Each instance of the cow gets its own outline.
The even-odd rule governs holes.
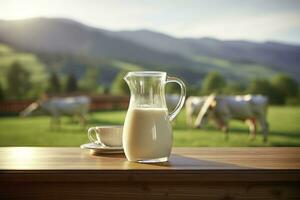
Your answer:
[[[205,122],[208,116],[212,117],[219,127],[224,131],[226,139],[228,138],[228,128],[229,120],[234,119],[245,121],[249,126],[250,132],[253,139],[256,137],[256,121],[258,121],[262,129],[263,137],[263,141],[267,143],[268,135],[268,123],[266,118],[267,112],[268,101],[267,97],[259,95],[230,96],[217,96],[213,94],[207,97],[199,113],[195,122],[194,127],[201,128]]]
[[[198,114],[200,111],[204,103],[206,98],[208,97],[204,96],[202,97],[198,96],[191,96],[189,97],[188,97],[185,104],[186,112],[186,122],[189,127],[193,127],[193,122],[192,124],[193,116]]]
[[[86,121],[86,116],[89,110],[90,104],[91,102],[89,97],[85,96],[80,96],[76,97],[67,97],[63,98],[61,97],[57,97],[41,99],[31,104],[24,110],[19,114],[24,117],[30,115],[33,111],[38,109],[39,108],[40,108],[48,114],[49,114],[53,117],[52,118],[50,126],[53,127],[57,125],[59,126],[60,124],[60,118],[62,115],[75,116],[79,117],[80,123],[81,125],[85,125]]]

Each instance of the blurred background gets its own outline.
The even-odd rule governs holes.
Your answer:
[[[187,86],[187,95],[200,97],[215,93],[219,95],[265,95],[268,99],[268,107],[267,118],[270,130],[268,143],[263,143],[259,128],[256,140],[250,140],[248,127],[241,121],[230,120],[230,140],[224,140],[224,134],[211,122],[201,129],[193,129],[186,124],[186,109],[182,110],[174,125],[174,146],[300,146],[300,1],[261,0],[245,1],[232,0],[222,1],[212,0],[208,1],[188,0],[157,1],[139,0],[86,1],[54,0],[50,1],[42,0],[0,0],[0,146],[76,146],[88,142],[85,131],[89,126],[105,124],[123,124],[129,98],[129,90],[122,77],[129,71],[146,70],[165,71],[184,80]],[[41,104],[56,97],[62,98],[83,96],[89,99],[89,110],[83,123],[81,119],[60,115],[60,122]],[[176,85],[169,84],[166,91],[174,95],[180,91]],[[19,116],[27,108],[26,117]]]

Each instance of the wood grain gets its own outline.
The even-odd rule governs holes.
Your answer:
[[[88,151],[77,148],[10,147],[2,147],[0,151],[0,199],[121,199],[225,199],[300,199],[299,185],[300,181],[300,148],[178,148],[174,148],[169,162],[158,164],[144,164],[128,162],[123,155],[105,155],[99,156],[91,155]]]
[[[2,147],[0,150],[0,170],[59,170],[130,170],[134,169],[149,170],[156,170],[160,169],[167,170],[188,170],[192,169],[199,170],[226,169],[242,170],[243,169],[278,169],[285,170],[300,169],[300,148],[212,148],[174,148],[169,162],[161,164],[143,164],[128,162],[123,154],[112,155],[99,155],[101,156],[90,155],[88,151],[77,148],[54,148],[32,147]]]

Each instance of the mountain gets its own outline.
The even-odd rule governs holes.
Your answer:
[[[79,75],[83,73],[85,63],[79,64],[82,59],[77,59],[83,57],[96,65],[100,62],[104,61],[116,73],[115,69],[120,70],[125,69],[129,66],[139,66],[139,69],[150,70],[157,70],[166,71],[179,76],[191,83],[196,83],[208,72],[212,70],[219,71],[229,79],[242,80],[248,80],[254,77],[267,77],[280,72],[284,72],[290,74],[300,82],[300,55],[300,47],[273,42],[259,43],[244,41],[223,41],[211,38],[177,38],[168,35],[147,30],[129,31],[112,31],[91,27],[69,19],[51,18],[34,18],[25,20],[14,20],[10,21],[0,20],[0,43],[8,44],[19,50],[32,52],[46,59],[41,59],[46,61],[50,59],[49,63],[53,62],[60,57],[55,55],[67,55],[62,58],[70,61],[64,62],[65,67],[73,65],[72,69],[77,70]],[[111,69],[103,68],[108,73]]]
[[[93,57],[108,58],[113,58],[132,61],[132,62],[149,63],[149,64],[157,62],[161,64],[180,66],[191,62],[180,56],[167,53],[159,53],[151,49],[129,41],[107,35],[100,29],[92,28],[71,20],[61,19],[36,18],[34,19],[15,21],[0,21],[0,41],[27,50],[52,53],[60,53],[86,55]]]
[[[72,20],[63,19],[35,18],[33,19],[9,21],[0,20],[0,43],[7,44],[23,51],[28,51],[40,54],[62,54],[89,57],[91,59],[119,60],[144,66],[147,70],[164,70],[182,76],[192,78],[193,81],[205,74],[200,70],[192,70],[194,69],[181,70],[192,66],[196,67],[197,63],[180,55],[169,53],[163,53],[130,41],[108,35],[107,31],[87,26]]]
[[[166,53],[166,52],[187,56],[193,54],[194,54],[193,50],[191,47],[191,45],[187,42],[181,39],[177,38],[164,34],[147,30],[139,30],[137,31],[121,31],[115,32],[109,31],[105,32],[109,35],[111,35],[134,42],[143,46],[145,46],[155,50],[158,51]]]
[[[161,52],[169,52],[188,57],[192,59],[201,56],[222,59],[234,62],[247,63],[256,63],[268,66],[269,68],[280,71],[300,74],[300,46],[283,44],[276,42],[254,43],[256,42],[242,41],[237,40],[229,41],[224,41],[211,38],[201,38],[197,39],[193,38],[176,38],[163,34],[147,30],[139,30],[137,31],[126,31],[112,32],[112,34],[118,37],[129,40]]]

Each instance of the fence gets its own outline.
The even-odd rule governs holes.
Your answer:
[[[127,109],[129,101],[129,97],[119,96],[94,96],[89,98],[91,98],[91,103],[90,110],[93,111],[107,110],[118,109]],[[20,112],[23,110],[32,103],[35,101],[29,100],[23,100],[21,101],[0,101],[0,114],[15,114]]]

